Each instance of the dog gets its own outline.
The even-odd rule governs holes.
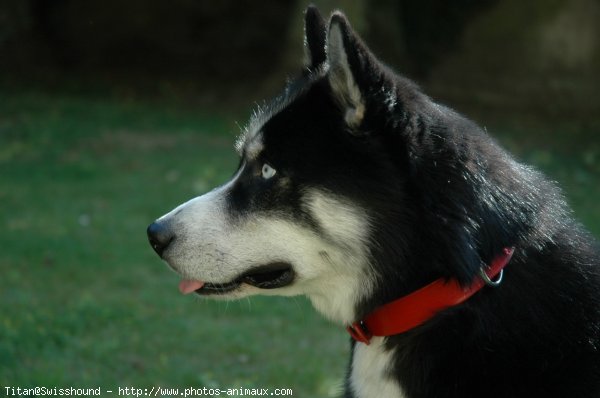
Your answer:
[[[307,296],[317,311],[350,331],[352,356],[345,384],[345,398],[510,397],[600,397],[600,251],[594,238],[574,219],[558,187],[533,168],[519,163],[473,122],[426,96],[417,85],[382,64],[353,30],[345,16],[336,10],[326,22],[313,6],[305,12],[305,62],[301,73],[285,87],[281,95],[256,111],[235,145],[241,161],[231,181],[170,211],[149,226],[147,232],[152,247],[181,277],[180,292],[229,299],[256,295]]]

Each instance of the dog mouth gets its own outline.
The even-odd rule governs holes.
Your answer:
[[[233,291],[239,288],[243,283],[252,286],[262,289],[272,289],[284,287],[292,283],[295,277],[295,274],[291,265],[283,262],[277,262],[256,267],[249,270],[230,282],[222,283],[213,283],[196,280],[182,280],[179,285],[179,289],[182,294],[188,294],[194,292],[200,295],[225,294]]]

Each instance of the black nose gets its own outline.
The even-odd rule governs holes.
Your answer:
[[[147,229],[147,233],[150,244],[157,254],[162,257],[164,251],[174,239],[174,235],[170,229],[164,225],[158,222],[152,222]]]

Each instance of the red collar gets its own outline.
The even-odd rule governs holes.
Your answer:
[[[424,323],[443,309],[460,304],[469,298],[487,284],[494,285],[493,279],[499,274],[497,284],[501,276],[501,272],[511,259],[515,248],[504,248],[502,254],[495,257],[487,269],[482,268],[481,276],[477,277],[469,287],[464,288],[454,279],[448,280],[441,278],[407,295],[378,308],[361,321],[356,322],[346,328],[355,341],[369,344],[372,336],[389,336],[403,333]]]

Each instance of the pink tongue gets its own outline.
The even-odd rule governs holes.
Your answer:
[[[197,290],[203,287],[205,282],[193,280],[182,280],[179,284],[179,291],[183,294],[188,294]]]

